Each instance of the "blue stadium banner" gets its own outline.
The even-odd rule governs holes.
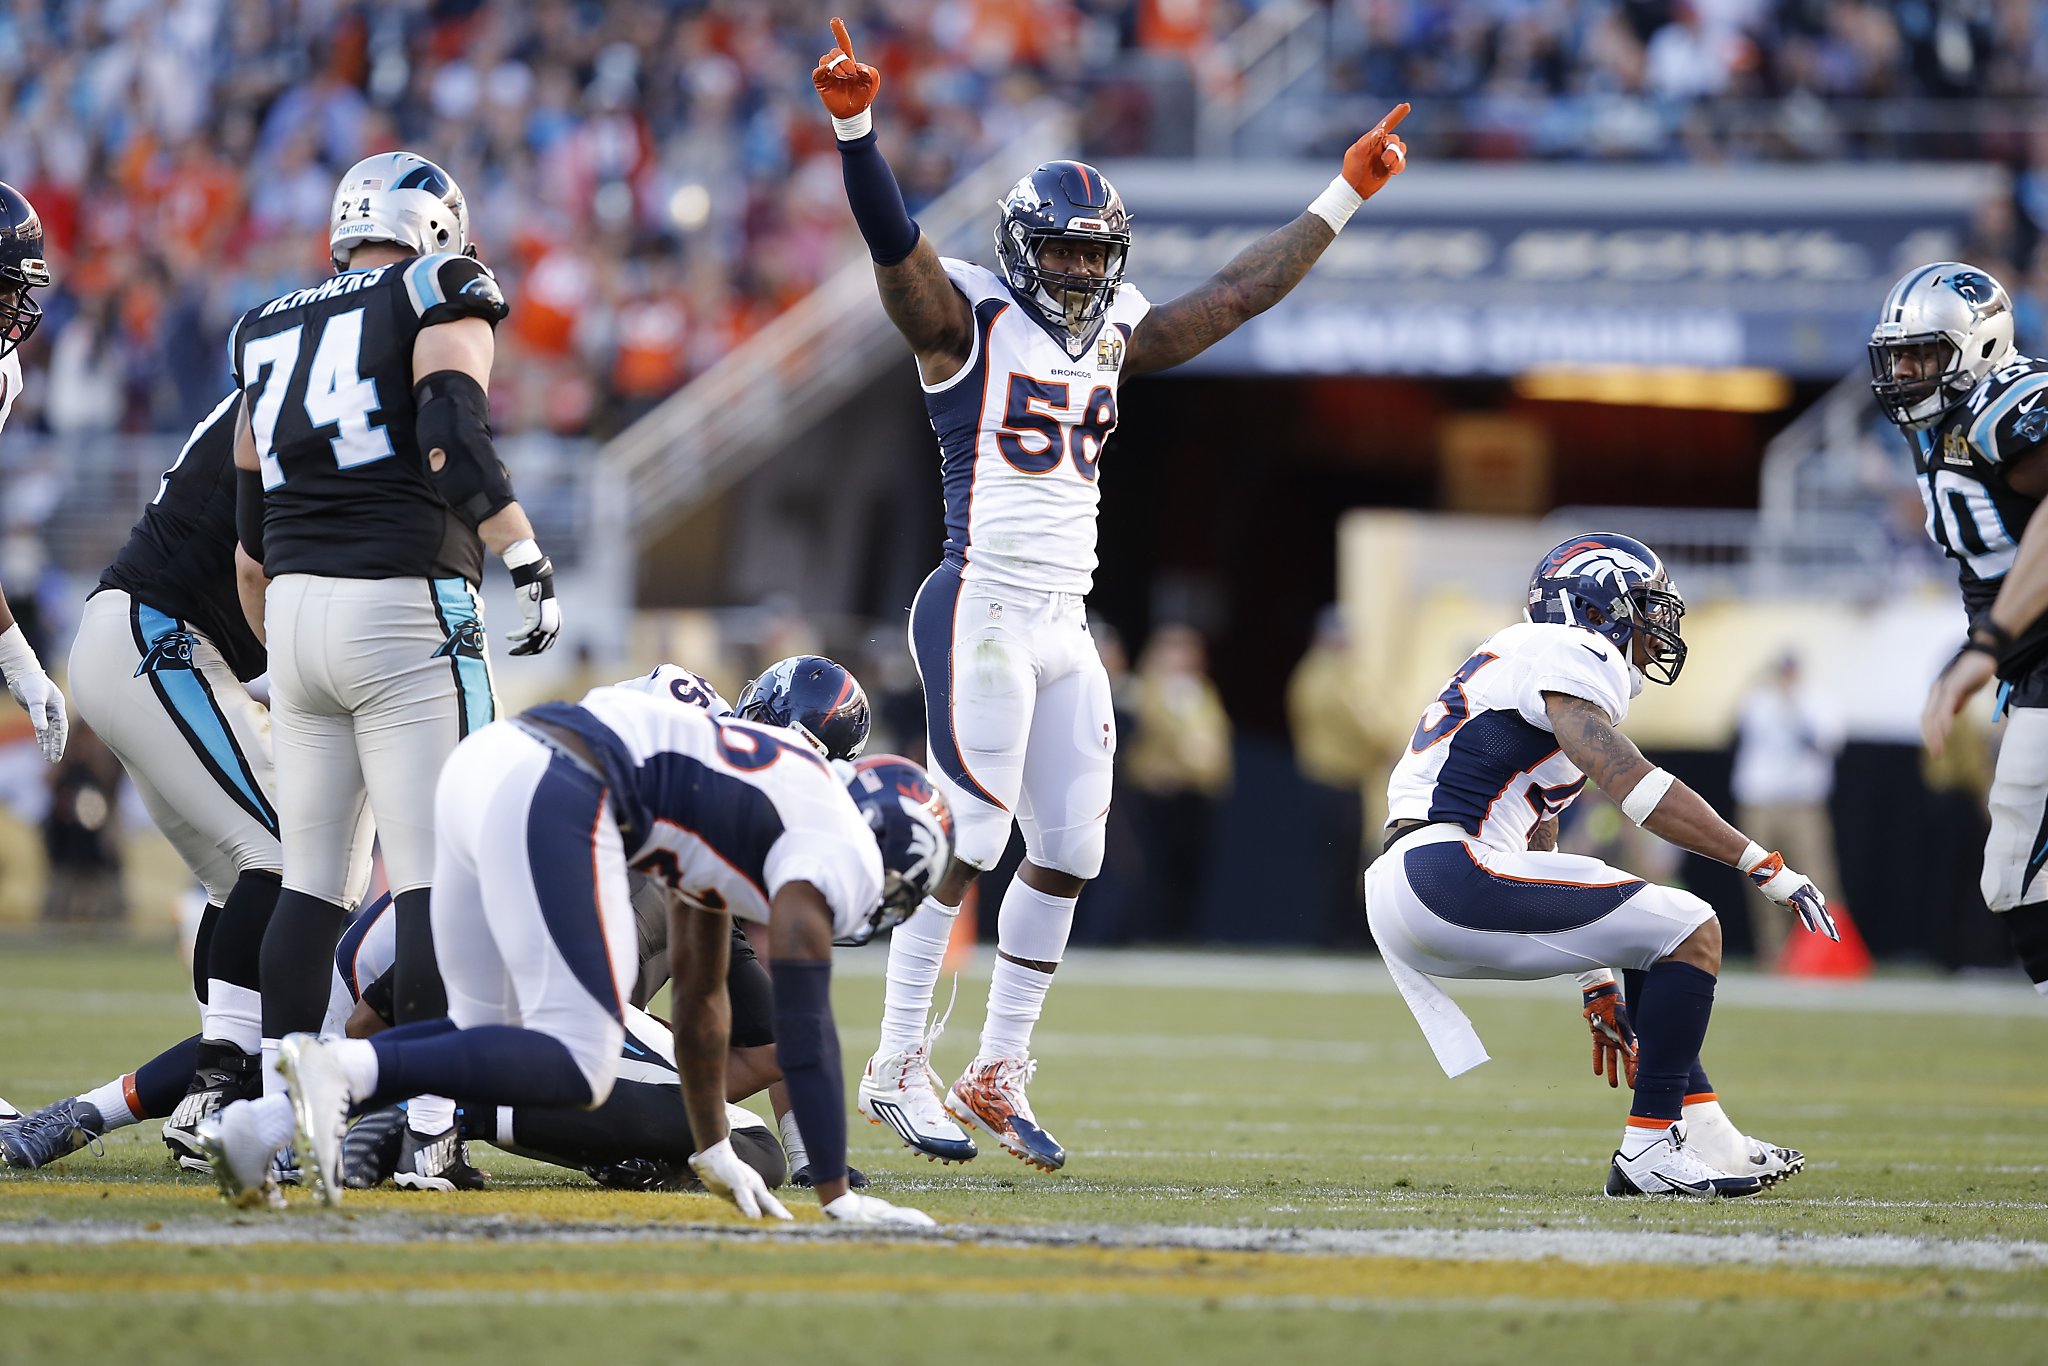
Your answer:
[[[1893,280],[1911,266],[1961,253],[1980,206],[2009,190],[2003,171],[1985,166],[1676,167],[1416,166],[1363,208],[1294,294],[1188,367],[1228,373],[1498,376],[1557,366],[1763,367],[1803,378],[1835,378],[1862,364],[1874,311]],[[1133,162],[1104,168],[1135,216],[1129,278],[1157,303],[1195,285],[1264,232],[1293,218],[1328,181],[1329,167]]]

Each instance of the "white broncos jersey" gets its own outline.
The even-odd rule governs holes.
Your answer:
[[[4,430],[13,406],[21,391],[23,384],[22,370],[18,349],[8,351],[5,357],[0,357],[0,430]]]
[[[1617,645],[1587,628],[1547,623],[1518,623],[1494,634],[1458,669],[1443,692],[1425,710],[1389,781],[1388,820],[1410,819],[1456,824],[1491,849],[1525,852],[1533,827],[1567,807],[1587,783],[1585,775],[1561,752],[1551,729],[1543,694],[1554,691],[1594,702],[1616,726],[1625,718],[1633,691],[1630,667]]]
[[[1151,306],[1135,286],[1124,283],[1094,336],[1076,357],[1038,314],[1019,300],[1002,277],[979,265],[947,257],[943,267],[974,310],[973,348],[965,366],[941,385],[923,385],[926,405],[940,447],[947,527],[946,556],[964,564],[963,578],[1043,591],[1087,594],[1096,564],[1099,463],[1116,424],[1118,384],[1132,331]]]
[[[733,716],[734,709],[709,681],[701,675],[673,663],[665,663],[658,666],[647,674],[619,682],[616,687],[658,697],[665,697],[684,704],[704,709],[714,716]]]
[[[630,868],[670,887],[689,902],[765,924],[775,894],[792,882],[808,882],[823,895],[832,913],[835,936],[849,935],[864,923],[882,897],[883,871],[878,842],[839,778],[799,735],[726,717],[641,691],[611,686],[594,689],[575,705],[546,704],[526,714],[566,728],[583,737],[604,770]]]

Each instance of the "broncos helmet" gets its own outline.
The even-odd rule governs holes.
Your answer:
[[[2011,300],[2002,285],[1987,272],[1965,263],[1949,261],[1922,266],[1902,277],[1889,292],[1868,343],[1873,392],[1888,419],[1906,430],[1922,430],[1934,425],[1968,397],[1973,388],[2014,354],[2015,328]],[[1922,362],[1913,378],[1899,378],[1897,362],[1908,355]]]
[[[0,298],[0,358],[12,353],[35,331],[43,316],[40,304],[31,297],[31,290],[50,286],[53,280],[44,255],[44,235],[39,215],[27,198],[11,186],[0,182],[0,290],[8,297]]]
[[[847,670],[826,657],[800,654],[777,661],[746,685],[733,708],[736,715],[750,721],[794,729],[805,735],[827,759],[851,760],[858,757],[867,742],[872,722],[869,703],[859,681]]]
[[[1044,163],[1018,181],[999,203],[1001,214],[995,232],[998,259],[1010,287],[1051,327],[1077,342],[1090,334],[1109,309],[1123,280],[1131,240],[1130,219],[1116,190],[1095,168],[1079,161],[1064,160]],[[1052,271],[1040,266],[1039,255],[1045,242],[1058,237],[1108,244],[1105,271],[1101,277]]]
[[[1571,538],[1545,553],[1529,581],[1525,620],[1585,627],[1610,640],[1629,663],[1631,673],[1667,685],[1676,681],[1689,649],[1680,634],[1685,605],[1660,558],[1645,543],[1617,533],[1597,532]],[[1638,667],[1631,644],[1640,638],[1646,663]]]
[[[355,247],[374,242],[393,243],[421,256],[450,251],[474,257],[465,200],[453,177],[434,163],[413,153],[400,151],[374,155],[358,162],[345,173],[337,187],[330,215],[330,253],[335,270],[343,271]]]
[[[879,904],[855,931],[834,942],[844,945],[860,945],[901,922],[914,912],[944,875],[952,857],[953,818],[945,797],[934,788],[923,768],[897,755],[875,755],[838,768],[847,776],[847,791],[878,840],[884,872],[884,890]]]

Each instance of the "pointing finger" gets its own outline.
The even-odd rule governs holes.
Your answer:
[[[1376,131],[1385,132],[1390,132],[1402,122],[1411,110],[1411,105],[1404,101],[1388,113],[1377,126]]]
[[[853,46],[847,30],[842,20],[834,16],[830,21],[830,25],[840,50],[844,53],[849,60],[855,60]]]

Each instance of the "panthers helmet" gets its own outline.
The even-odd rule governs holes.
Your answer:
[[[1983,379],[2015,353],[2012,301],[2000,283],[1991,274],[1962,262],[1937,262],[1911,271],[1890,289],[1868,343],[1873,391],[1888,420],[1909,431],[1931,427],[1964,400]],[[1897,361],[1908,354],[1922,362],[1917,375],[1905,380],[1897,375]]]
[[[0,358],[14,352],[36,329],[42,318],[41,305],[30,296],[33,289],[49,287],[53,280],[44,255],[44,235],[39,215],[26,197],[9,185],[0,182],[0,289],[10,297],[0,298]]]
[[[1664,684],[1674,683],[1684,664],[1688,648],[1680,633],[1685,604],[1660,558],[1645,543],[1617,533],[1599,532],[1573,537],[1546,552],[1529,581],[1525,620],[1587,628],[1613,642],[1630,666],[1631,673]],[[1641,639],[1645,663],[1638,667],[1631,643]]]
[[[829,759],[851,760],[858,757],[867,742],[872,722],[870,706],[861,685],[848,670],[823,656],[799,655],[777,661],[744,687],[733,712],[745,720],[799,730]]]
[[[1009,285],[1049,326],[1077,340],[1092,332],[1110,307],[1123,280],[1131,240],[1130,219],[1116,190],[1095,168],[1079,161],[1064,160],[1044,163],[1018,181],[999,203],[1001,214],[995,232],[998,259]],[[1044,242],[1056,238],[1078,239],[1108,244],[1103,277],[1046,270],[1038,261]]]
[[[952,856],[953,819],[945,797],[934,788],[923,768],[911,761],[896,755],[876,755],[839,768],[847,777],[847,790],[879,842],[884,874],[884,892],[878,905],[856,930],[834,942],[844,945],[862,945],[880,932],[891,929],[913,913],[945,874]]]
[[[454,179],[438,165],[413,153],[401,151],[374,155],[358,162],[345,173],[338,184],[330,215],[330,253],[335,270],[345,270],[353,249],[370,242],[392,243],[421,256],[450,251],[473,256],[465,199]]]

